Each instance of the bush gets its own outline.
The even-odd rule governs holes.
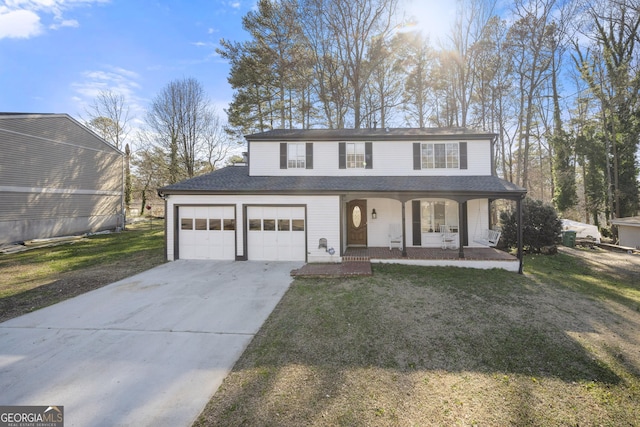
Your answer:
[[[541,201],[529,198],[525,198],[522,203],[523,217],[523,247],[525,251],[536,253],[540,253],[541,249],[546,246],[554,245],[562,229],[561,222],[556,211],[551,205],[545,204]],[[502,228],[502,236],[503,242],[507,247],[512,248],[517,247],[517,210],[509,212],[501,212],[500,217]]]

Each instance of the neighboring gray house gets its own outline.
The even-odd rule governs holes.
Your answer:
[[[123,178],[124,154],[67,114],[44,114],[0,113],[0,244],[39,238],[45,238],[121,227],[124,219],[123,210]]]

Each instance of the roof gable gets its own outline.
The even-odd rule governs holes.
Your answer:
[[[93,131],[77,121],[67,114],[39,114],[17,113],[0,113],[0,131],[14,133],[47,140],[55,143],[68,144],[98,151],[104,151],[115,152],[119,154],[123,154],[122,152],[107,142]]]
[[[632,216],[634,217],[629,217],[612,219],[610,222],[614,225],[619,225],[636,227],[640,227],[640,216]]]

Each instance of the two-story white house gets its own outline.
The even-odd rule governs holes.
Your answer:
[[[440,265],[457,265],[476,249],[488,248],[487,231],[494,227],[490,222],[490,202],[496,199],[516,200],[519,209],[526,190],[494,175],[492,171],[494,134],[449,128],[395,128],[391,129],[291,130],[274,130],[246,136],[248,143],[247,163],[231,166],[160,189],[159,194],[166,200],[166,259],[282,260],[314,263],[341,262],[343,257],[364,252],[397,254],[392,257],[397,262],[428,258]],[[514,258],[508,269],[521,269],[521,262]],[[430,252],[415,252],[427,248],[435,248]]]

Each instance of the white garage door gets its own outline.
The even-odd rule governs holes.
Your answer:
[[[179,259],[200,259],[235,260],[235,206],[180,206],[179,211]]]
[[[264,207],[252,206],[247,208],[247,227],[248,259],[253,260],[286,261],[305,261],[306,241],[305,207],[275,206]]]

